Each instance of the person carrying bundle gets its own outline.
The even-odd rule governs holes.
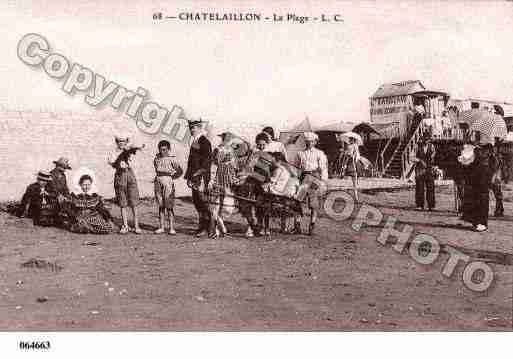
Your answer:
[[[134,221],[134,227],[133,231],[137,234],[143,233],[139,226],[137,207],[139,203],[139,193],[137,181],[133,168],[132,157],[141,148],[137,147],[129,146],[129,137],[125,136],[115,136],[116,148],[115,152],[109,154],[107,161],[115,170],[114,181],[114,186],[117,204],[121,209],[121,213],[123,224],[120,230],[120,234],[127,234],[130,230],[128,223],[128,206],[132,210]]]

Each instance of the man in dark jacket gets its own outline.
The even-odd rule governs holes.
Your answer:
[[[54,225],[56,222],[57,208],[57,194],[53,185],[52,179],[50,174],[45,172],[38,172],[37,182],[30,184],[27,188],[22,198],[20,206],[18,207],[17,214],[20,217],[28,217],[33,219],[35,225],[50,226]]]
[[[419,144],[416,156],[415,178],[416,182],[415,187],[416,197],[416,207],[420,210],[424,209],[424,204],[426,199],[428,209],[431,211],[435,206],[435,191],[433,167],[434,167],[434,160],[436,153],[435,148],[430,139],[430,135],[425,135]]]
[[[59,198],[60,203],[64,198],[68,198],[70,194],[65,174],[65,171],[71,169],[71,167],[69,164],[69,160],[61,156],[57,161],[53,161],[56,167],[50,172],[52,178],[53,186],[57,193]]]
[[[206,192],[210,181],[211,171],[211,167],[212,147],[210,142],[204,134],[202,128],[203,122],[201,120],[189,121],[189,129],[192,137],[192,141],[188,160],[187,169],[184,177],[187,181],[187,185],[192,189],[192,200],[199,217],[199,226],[196,235],[201,236],[207,234],[211,218]]]

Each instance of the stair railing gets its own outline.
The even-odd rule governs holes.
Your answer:
[[[380,169],[381,177],[383,177],[385,173],[384,152],[385,153],[388,147],[392,141],[394,137],[390,137],[385,145],[382,150],[379,156],[380,156]]]
[[[405,179],[409,178],[412,172],[415,163],[413,159],[416,154],[418,148],[418,144],[423,135],[426,130],[426,126],[423,121],[422,121],[412,135],[405,147],[402,154],[402,159],[401,163],[402,169],[402,174],[401,178]]]
[[[402,138],[400,138],[398,143],[388,162],[386,165],[384,170],[383,172],[384,174],[393,161],[398,152],[399,148],[401,148],[402,143],[403,145],[404,139]]]
[[[381,166],[381,177],[385,176],[385,172],[392,160],[395,153],[401,142],[401,141],[398,142],[397,146],[394,151],[394,152],[387,163],[385,165],[384,155],[386,151],[391,143],[395,138],[399,138],[400,139],[400,132],[399,125],[393,127],[392,131],[391,131],[387,134],[391,137],[389,137],[387,142],[380,154]]]
[[[383,142],[382,139],[378,139],[378,143],[377,147],[376,154],[374,162],[374,169],[379,172],[380,170],[379,164],[380,154],[381,153],[380,150]]]

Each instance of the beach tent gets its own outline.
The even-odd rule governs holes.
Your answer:
[[[306,118],[297,125],[290,130],[288,131],[291,132],[309,132],[313,131],[313,128],[307,116]]]

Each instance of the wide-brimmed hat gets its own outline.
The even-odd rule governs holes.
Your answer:
[[[62,167],[66,169],[71,169],[71,166],[69,164],[69,160],[67,158],[63,157],[62,157],[57,160],[58,161],[53,161],[53,163]]]
[[[223,132],[217,135],[217,136],[221,137],[223,139],[228,138],[228,140],[230,140],[234,138],[236,136],[232,133],[230,132]]]
[[[52,178],[50,173],[43,171],[39,171],[37,175],[37,180],[39,180],[43,181],[48,182],[52,181]]]
[[[188,120],[188,126],[191,127],[196,126],[200,126],[205,122],[200,118],[198,119]]]
[[[305,132],[304,135],[306,141],[317,141],[318,139],[318,135],[313,132]]]
[[[475,157],[474,150],[474,146],[470,145],[464,145],[464,147],[462,151],[460,157],[459,155],[458,160],[461,164],[465,165],[469,165],[474,161]]]
[[[342,142],[351,143],[351,142],[355,142],[358,146],[362,146],[363,145],[363,141],[361,136],[357,133],[351,131],[347,131],[349,132],[341,133],[339,137]]]
[[[129,136],[124,134],[118,134],[114,136],[116,142],[129,142]]]

